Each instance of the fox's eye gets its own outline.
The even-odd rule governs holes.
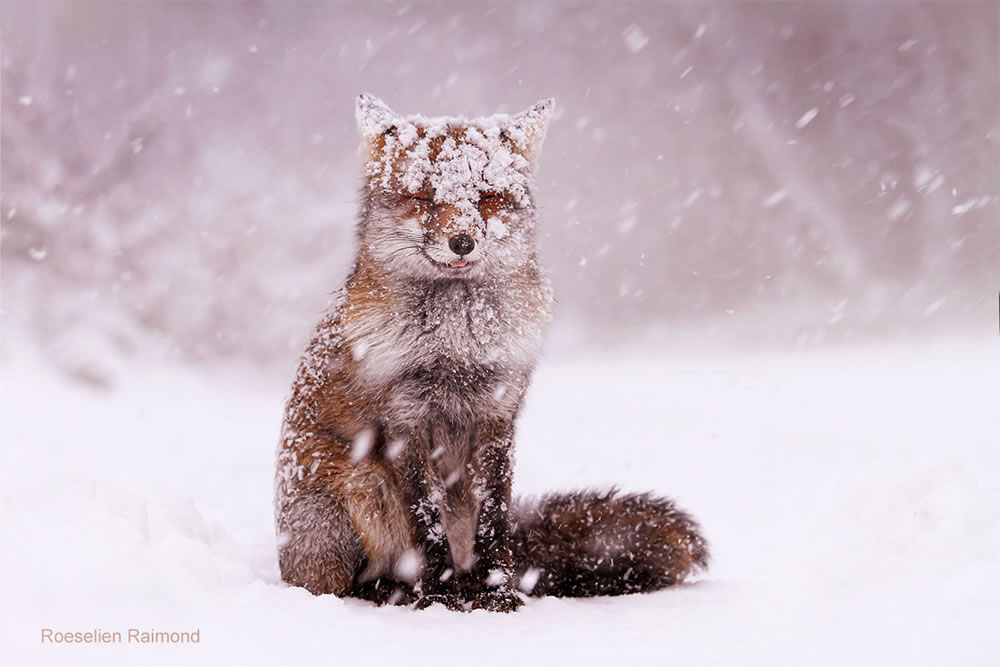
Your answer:
[[[432,198],[426,196],[420,195],[409,195],[408,199],[415,200],[430,203],[432,203]]]
[[[506,207],[506,201],[500,193],[492,192],[485,192],[480,195],[480,199],[478,205],[483,215],[493,215],[497,213],[502,209]]]

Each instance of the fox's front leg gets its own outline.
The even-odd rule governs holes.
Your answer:
[[[439,602],[452,610],[463,610],[463,601],[459,595],[453,575],[454,571],[449,546],[436,499],[442,492],[428,483],[428,472],[422,458],[415,457],[408,462],[406,475],[407,499],[412,512],[415,542],[421,557],[420,572],[414,589],[418,596],[415,607],[422,609]]]
[[[509,421],[488,421],[477,427],[476,439],[478,459],[476,488],[482,499],[477,524],[474,548],[476,559],[475,566],[463,577],[465,596],[473,601],[473,608],[481,608],[491,611],[511,612],[519,608],[524,603],[514,590],[514,568],[509,540],[512,472],[513,423]]]

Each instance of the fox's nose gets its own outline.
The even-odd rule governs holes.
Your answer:
[[[468,234],[461,233],[454,236],[449,239],[449,246],[452,251],[459,256],[463,256],[471,253],[475,246],[475,242]]]

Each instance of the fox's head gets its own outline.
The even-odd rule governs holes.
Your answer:
[[[362,142],[366,182],[360,232],[361,250],[386,271],[405,279],[434,279],[447,278],[482,279],[514,274],[534,259],[534,227],[533,172],[554,102],[547,99],[516,115],[499,114],[475,119],[399,116],[380,100],[364,93],[357,100],[356,114]]]

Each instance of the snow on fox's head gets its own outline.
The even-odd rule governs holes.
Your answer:
[[[364,250],[388,270],[413,278],[464,278],[487,277],[515,272],[534,257],[534,235],[533,172],[553,106],[551,98],[515,115],[501,114],[480,118],[400,116],[375,97],[363,93],[358,99],[356,112],[365,162],[366,198],[361,240]]]

